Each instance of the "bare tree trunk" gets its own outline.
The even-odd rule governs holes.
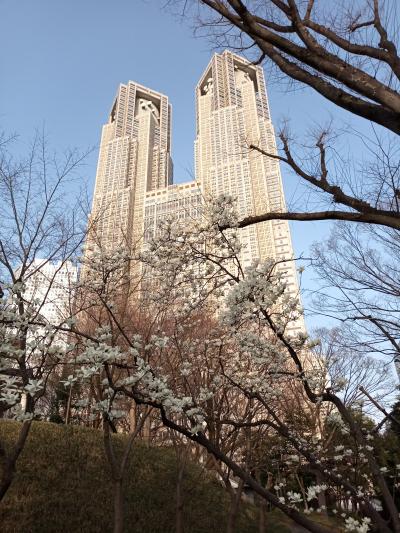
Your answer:
[[[151,433],[151,418],[149,417],[147,417],[145,422],[143,425],[143,436],[144,440],[148,447],[150,445]]]
[[[122,483],[122,478],[121,476],[114,481],[114,526],[113,533],[123,533],[124,515],[124,503]]]
[[[131,433],[135,432],[137,419],[136,412],[136,404],[133,400],[129,411],[130,434]]]
[[[258,529],[259,533],[266,533],[266,503],[264,499],[260,498],[258,498],[259,519],[258,524]]]
[[[151,410],[147,410],[140,419],[134,431],[129,436],[120,465],[117,462],[112,444],[110,430],[111,424],[107,417],[104,415],[103,419],[104,445],[107,458],[110,465],[112,478],[114,485],[114,522],[113,533],[123,533],[124,517],[124,506],[123,481],[129,456],[134,440],[140,432]]]
[[[258,529],[259,533],[266,533],[267,521],[266,519],[267,503],[265,499],[261,497],[257,496],[258,502],[259,516]],[[267,482],[266,487],[269,491],[272,487],[273,483],[273,476],[271,472],[268,472],[267,477]],[[260,475],[257,479],[260,484],[261,482]]]
[[[15,474],[17,461],[25,445],[31,426],[31,420],[30,420],[23,423],[13,452],[8,457],[6,450],[0,442],[0,462],[2,469],[2,476],[0,482],[0,500],[1,502],[12,483]]]
[[[176,533],[183,533],[184,529],[183,514],[183,482],[185,466],[184,460],[179,456],[178,472],[176,488]]]
[[[66,406],[65,419],[65,424],[68,425],[69,423],[71,411],[72,392],[72,383],[70,386],[67,404]]]
[[[240,480],[236,491],[232,489],[230,490],[231,501],[228,518],[227,529],[227,533],[234,533],[235,531],[236,522],[240,506],[242,493],[244,484],[243,480]]]
[[[318,503],[320,508],[322,508],[322,512],[325,514],[327,514],[326,509],[326,496],[325,491],[322,491],[318,493]],[[318,485],[322,484],[323,480],[320,474],[321,473],[317,473],[316,476],[317,483]]]
[[[187,458],[189,453],[186,446],[175,432],[171,431],[170,436],[174,447],[176,458],[177,470],[176,493],[175,522],[175,527],[176,533],[184,533],[184,521],[183,517],[184,501],[183,483]]]
[[[304,505],[305,509],[308,510],[308,503],[306,494],[303,482],[302,481],[297,472],[296,471],[295,476],[297,481],[301,492],[302,494]],[[318,479],[318,476],[317,477]]]

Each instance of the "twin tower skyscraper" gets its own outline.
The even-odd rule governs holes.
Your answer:
[[[120,239],[132,247],[151,238],[162,219],[171,215],[181,220],[198,217],[205,198],[227,194],[237,198],[237,209],[241,218],[273,211],[281,212],[286,209],[278,161],[248,149],[251,143],[270,153],[276,153],[275,135],[270,116],[263,69],[226,50],[212,57],[196,88],[195,180],[185,183],[173,184],[173,168],[171,156],[171,107],[166,96],[131,81],[120,85],[109,115],[108,122],[103,126],[91,218],[96,220],[96,235],[103,246],[117,246]],[[298,296],[298,285],[288,222],[278,220],[259,223],[239,230],[243,246],[242,259],[244,265],[271,257],[279,261],[277,268],[282,270],[291,293]],[[300,329],[302,325],[296,324],[295,329]]]

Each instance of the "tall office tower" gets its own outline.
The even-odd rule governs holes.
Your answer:
[[[237,198],[239,215],[243,217],[274,211],[285,211],[284,195],[278,162],[248,149],[249,144],[256,144],[267,152],[276,153],[275,135],[270,116],[263,72],[261,68],[230,52],[214,55],[196,88],[197,134],[195,145],[195,163],[196,181],[172,185],[172,167],[170,152],[171,111],[167,97],[133,82],[120,86],[107,123],[103,128],[91,218],[96,236],[102,245],[117,247],[120,240],[125,239],[132,248],[155,235],[161,219],[173,215],[181,222],[199,216],[201,203],[209,197],[216,197],[221,194],[229,194]],[[242,260],[245,265],[271,257],[279,261],[277,268],[283,273],[292,295],[298,297],[298,285],[288,222],[276,220],[261,223],[240,230],[243,247]],[[292,330],[304,329],[303,321],[297,321]]]
[[[141,238],[143,230],[144,208],[144,200],[147,192],[172,184],[172,161],[170,155],[171,133],[171,109],[166,96],[131,81],[120,85],[109,115],[108,123],[103,126],[91,217],[92,232],[103,246],[118,246],[118,242],[125,241],[128,246],[134,246]]]
[[[281,177],[278,162],[248,149],[249,145],[253,144],[270,153],[277,153],[274,130],[271,120],[264,78],[263,69],[228,51],[221,54],[215,54],[207,67],[196,88],[197,136],[195,143],[195,167],[197,180],[202,183],[204,194],[215,197],[223,193],[229,194],[237,198],[239,214],[241,218],[273,211],[286,211]],[[243,246],[242,260],[246,265],[258,259],[263,260],[269,257],[279,260],[292,259],[293,251],[288,222],[278,220],[259,223],[241,230],[241,239]],[[293,261],[279,263],[278,268],[282,271],[293,294],[297,294],[298,290],[296,270]]]

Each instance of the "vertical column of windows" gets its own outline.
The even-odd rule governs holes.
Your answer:
[[[235,77],[234,62],[232,56],[228,56],[225,63],[226,67],[227,87],[226,86],[227,94],[227,104],[233,106],[237,105],[237,94]]]
[[[124,130],[126,134],[132,136],[133,132],[134,122],[134,116],[136,96],[136,85],[130,81],[128,85],[127,104],[126,121]]]
[[[124,131],[125,114],[126,104],[126,97],[127,87],[121,84],[120,87],[117,105],[116,111],[115,126],[115,133],[117,137],[122,136]]]
[[[264,77],[263,69],[259,66],[257,69],[257,81],[259,90],[257,96],[261,105],[260,107],[262,115],[265,120],[270,120],[270,116],[269,109],[267,94]]]

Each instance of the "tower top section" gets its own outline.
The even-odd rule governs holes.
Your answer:
[[[203,98],[211,99],[213,111],[231,106],[242,106],[242,90],[251,88],[254,92],[258,101],[257,105],[261,116],[269,121],[270,118],[264,76],[263,69],[247,60],[227,50],[222,53],[220,54],[214,54],[206,69],[200,79],[196,87],[196,95],[197,105],[199,105],[199,100]]]
[[[108,118],[108,123],[114,127],[114,138],[128,136],[136,138],[140,129],[140,123],[150,121],[156,129],[160,149],[170,152],[171,136],[171,108],[167,96],[148,88],[133,81],[130,81],[126,84],[120,84]]]

